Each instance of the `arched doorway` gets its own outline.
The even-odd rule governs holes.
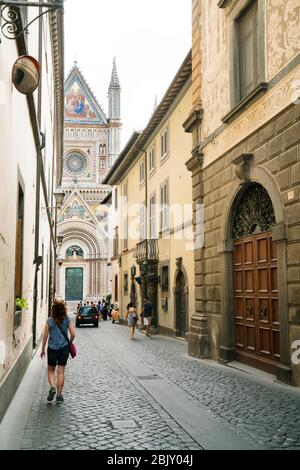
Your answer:
[[[175,305],[176,327],[176,336],[185,337],[187,330],[187,310],[186,291],[186,287],[185,278],[183,272],[180,270],[177,275],[176,279],[175,292]]]
[[[280,333],[277,258],[277,244],[272,238],[272,228],[275,224],[275,217],[273,205],[267,191],[259,183],[250,183],[238,195],[233,215],[232,231],[233,249],[233,310],[236,359],[244,363],[275,374],[277,366],[280,360]]]

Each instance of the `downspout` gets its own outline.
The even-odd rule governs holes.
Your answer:
[[[33,349],[35,349],[37,345],[36,340],[37,312],[38,292],[38,274],[40,262],[38,261],[39,253],[40,225],[40,201],[41,197],[40,193],[41,181],[41,155],[38,151],[37,155],[36,168],[36,195],[35,218],[35,246],[34,253],[35,275],[34,279],[33,302],[33,322],[32,326],[33,340]],[[40,79],[40,83],[38,89],[38,111],[37,116],[39,129],[41,129],[42,96],[42,61],[43,57],[42,52],[43,52],[42,41],[42,18],[39,18],[39,46],[38,51],[41,74]],[[42,13],[42,8],[39,8],[39,13]],[[46,204],[47,206],[47,199]]]

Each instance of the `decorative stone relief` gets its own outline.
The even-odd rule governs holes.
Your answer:
[[[233,161],[233,162],[236,166],[235,171],[236,176],[238,177],[241,182],[240,184],[245,184],[249,182],[250,180],[250,163],[253,158],[253,154],[243,154]]]
[[[229,76],[228,65],[229,61],[228,56],[228,34],[227,19],[223,10],[217,8],[218,0],[203,0],[203,33],[205,39],[203,53],[203,80],[204,86],[202,87],[203,97],[202,95],[204,113],[203,120],[203,138],[207,137],[212,131],[222,124],[221,119],[229,108]]]
[[[203,167],[207,166],[224,153],[232,148],[268,121],[285,109],[289,103],[293,103],[295,99],[295,81],[300,80],[300,67],[297,67],[283,80],[275,86],[248,111],[247,111],[238,119],[230,125],[210,143],[203,147],[204,153]]]
[[[300,4],[299,0],[267,0],[266,28],[267,32],[267,67],[268,79],[272,78],[277,73],[299,53],[300,45]]]
[[[237,239],[265,231],[270,230],[273,225],[275,225],[275,216],[272,202],[266,190],[260,185],[255,183],[248,186],[241,198],[236,209],[233,224],[233,239]]]
[[[81,219],[92,222],[90,216],[84,206],[80,205],[77,200],[73,200],[72,204],[68,205],[64,212],[63,212],[59,218],[59,222],[61,222],[72,219]]]

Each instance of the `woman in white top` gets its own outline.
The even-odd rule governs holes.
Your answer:
[[[127,305],[127,306],[126,320],[128,321],[128,325],[130,329],[130,338],[132,339],[134,338],[135,328],[137,324],[138,317],[136,309],[133,303],[132,302]]]

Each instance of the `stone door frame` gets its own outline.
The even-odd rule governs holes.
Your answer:
[[[182,263],[182,259],[177,257],[176,265],[177,263],[177,268],[174,275],[173,287],[174,301],[174,332],[175,336],[178,336],[179,331],[177,328],[177,281],[179,274],[182,274],[184,278],[185,286],[184,290],[185,300],[186,321],[186,325],[185,338],[188,339],[189,327],[190,329],[189,320],[189,312],[188,277],[187,272]]]
[[[235,359],[234,315],[232,315],[234,289],[233,284],[233,252],[232,231],[233,219],[236,207],[243,193],[243,184],[256,182],[265,188],[268,193],[273,205],[275,215],[276,225],[272,229],[272,234],[273,240],[277,242],[278,272],[280,273],[281,281],[278,286],[279,296],[280,340],[280,362],[277,367],[277,379],[285,383],[291,383],[290,348],[288,314],[287,269],[287,228],[285,224],[285,212],[278,187],[270,174],[263,168],[252,165],[249,171],[249,178],[242,182],[237,178],[231,185],[228,191],[228,195],[224,202],[223,214],[221,225],[221,241],[218,245],[218,251],[220,260],[222,285],[221,286],[221,310],[222,314],[221,339],[221,345],[219,349],[219,358],[221,362],[229,362]]]

